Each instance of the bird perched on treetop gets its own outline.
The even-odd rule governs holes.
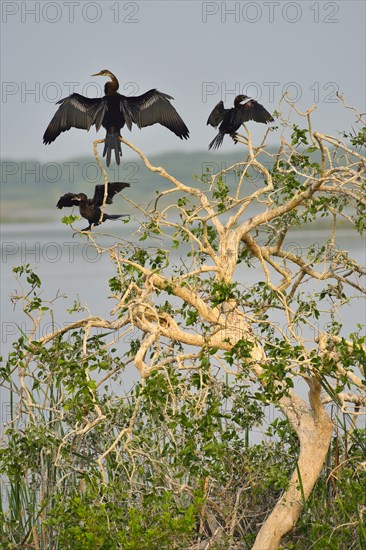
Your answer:
[[[133,122],[140,128],[159,123],[166,127],[182,139],[187,139],[189,135],[189,130],[169,100],[174,99],[170,95],[160,92],[156,89],[152,89],[141,95],[128,97],[118,93],[119,83],[115,75],[108,70],[103,70],[91,76],[103,76],[111,78],[104,86],[105,95],[101,98],[90,98],[74,93],[58,102],[60,106],[46,129],[43,138],[44,144],[50,144],[63,132],[68,130],[72,127],[89,130],[93,124],[98,132],[102,125],[107,131],[103,155],[107,155],[106,162],[109,167],[111,156],[113,149],[118,166],[122,155],[119,138],[121,129],[126,124],[131,131]]]
[[[234,99],[234,108],[226,109],[222,101],[217,104],[209,116],[207,124],[216,128],[220,123],[219,132],[209,145],[209,149],[218,149],[222,144],[225,134],[229,134],[235,140],[236,132],[243,123],[252,120],[262,123],[274,122],[274,120],[270,114],[261,104],[245,95],[239,95]]]
[[[95,190],[94,197],[90,199],[83,193],[73,194],[75,193],[67,193],[60,198],[56,206],[60,209],[66,207],[79,206],[81,216],[88,220],[90,226],[80,231],[88,231],[92,229],[92,225],[97,225],[108,220],[115,220],[124,216],[128,216],[126,214],[116,215],[111,215],[104,213],[101,221],[101,207],[104,201],[105,185],[96,185]],[[114,182],[112,183],[108,183],[107,192],[106,204],[112,204],[114,195],[118,193],[123,189],[130,186],[130,184],[125,182]]]

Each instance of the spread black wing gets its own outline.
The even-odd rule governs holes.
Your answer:
[[[92,125],[95,124],[97,132],[102,124],[107,107],[107,103],[105,97],[101,98],[88,98],[76,93],[58,101],[60,105],[48,126],[43,137],[43,142],[46,144],[53,142],[61,133],[68,130],[73,127],[81,129],[89,130]]]
[[[212,111],[207,121],[207,125],[212,125],[210,126],[216,127],[221,123],[225,115],[230,109],[225,109],[222,101],[220,101],[215,107]]]
[[[75,199],[76,194],[71,193],[67,193],[61,197],[60,198],[57,204],[57,208],[61,209],[64,207],[70,207],[78,205],[80,205],[80,201]]]
[[[115,182],[111,183],[108,183],[108,193],[106,203],[111,205],[113,201],[113,197],[123,189],[130,186],[130,184],[125,182]],[[104,185],[97,185],[95,188],[95,194],[94,192],[93,202],[95,206],[101,206],[103,203],[105,187]]]
[[[266,123],[275,121],[268,111],[260,104],[254,100],[250,100],[245,103],[239,111],[241,116],[241,122],[245,122],[251,120],[258,122],[268,124]]]
[[[181,139],[187,139],[189,136],[189,130],[178,113],[169,101],[173,97],[153,89],[139,96],[131,97],[122,96],[124,101],[127,105],[128,109],[132,116],[133,121],[141,128],[159,123],[167,128],[177,135]]]

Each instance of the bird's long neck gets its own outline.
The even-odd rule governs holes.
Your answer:
[[[84,193],[83,196],[78,195],[79,203],[80,208],[81,206],[85,206],[88,202],[89,200],[88,198]]]
[[[106,96],[107,95],[111,95],[117,92],[117,91],[119,87],[119,83],[116,77],[111,73],[110,72],[110,76],[111,80],[105,84],[104,91]]]

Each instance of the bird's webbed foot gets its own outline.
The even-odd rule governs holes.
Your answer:
[[[238,142],[246,144],[248,143],[248,141],[247,137],[241,134],[237,133],[236,133],[232,135],[231,136],[235,144],[239,143]]]
[[[78,234],[91,231],[92,227],[91,223],[89,226],[85,228],[80,230],[73,233],[72,237],[74,238],[76,234]]]
[[[91,227],[89,226],[84,229],[80,229],[80,231],[76,231],[72,234],[72,238],[76,237],[75,236],[75,235],[79,235],[81,233],[85,233],[90,231],[91,229]]]
[[[89,233],[89,230],[90,232],[92,228],[92,224],[88,225],[88,227],[84,227],[84,229],[80,229],[79,231],[74,231],[76,232],[72,234],[72,236],[73,238],[80,233]]]

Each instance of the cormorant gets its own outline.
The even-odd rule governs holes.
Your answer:
[[[209,116],[207,124],[216,128],[220,123],[219,132],[209,145],[209,149],[218,149],[222,144],[225,134],[229,134],[235,140],[236,130],[245,122],[251,120],[262,123],[274,122],[274,120],[270,114],[261,104],[245,95],[239,95],[234,99],[234,108],[226,109],[222,101],[217,104]]]
[[[83,193],[73,194],[75,193],[67,193],[60,198],[56,206],[60,209],[66,207],[79,206],[80,213],[82,217],[88,220],[90,226],[80,231],[89,231],[92,229],[92,225],[97,225],[108,220],[114,220],[126,216],[125,214],[119,215],[111,215],[104,213],[102,221],[100,221],[101,213],[101,207],[103,203],[105,187],[104,185],[96,185],[94,196],[91,200]],[[118,193],[123,189],[130,186],[130,184],[125,182],[115,182],[111,183],[108,183],[108,192],[106,202],[106,204],[112,204],[114,195]]]
[[[159,123],[166,127],[182,139],[187,139],[189,135],[189,130],[169,100],[174,99],[170,95],[160,92],[156,89],[152,89],[141,95],[128,97],[118,93],[119,83],[115,75],[108,70],[103,70],[91,76],[108,76],[111,80],[106,83],[104,89],[105,95],[101,98],[88,98],[76,93],[64,98],[57,102],[60,106],[44,133],[43,142],[48,145],[55,140],[61,132],[67,131],[72,127],[89,130],[91,126],[95,125],[97,132],[102,125],[107,130],[103,156],[107,155],[106,164],[110,165],[112,149],[113,149],[118,166],[122,155],[121,146],[118,136],[125,123],[131,131],[133,122],[140,128]]]

